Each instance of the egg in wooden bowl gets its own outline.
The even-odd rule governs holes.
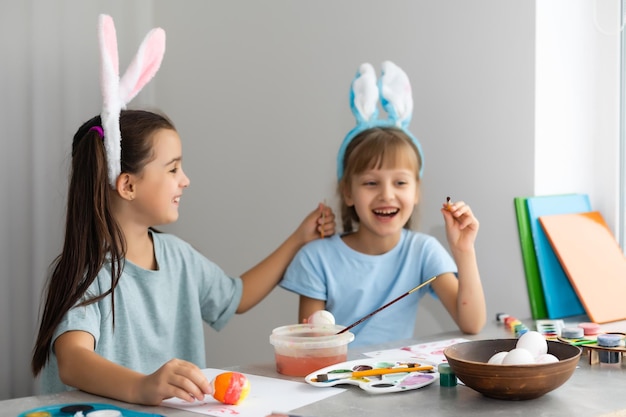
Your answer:
[[[518,339],[490,339],[459,343],[448,347],[443,351],[452,370],[465,385],[491,398],[510,400],[527,400],[537,398],[557,388],[566,382],[572,375],[579,361],[582,351],[579,347],[556,341],[546,341],[547,347],[547,353],[556,357],[558,361],[518,364],[509,364],[487,363],[490,359],[500,352],[509,352],[517,348]]]

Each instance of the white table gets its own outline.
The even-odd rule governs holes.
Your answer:
[[[524,401],[507,401],[488,398],[465,386],[441,387],[437,382],[417,390],[390,394],[372,395],[354,386],[349,386],[345,392],[292,411],[292,414],[315,417],[396,417],[424,415],[437,417],[458,416],[528,416],[537,417],[580,416],[591,417],[626,409],[626,364],[609,368],[598,365],[590,365],[587,356],[583,354],[578,367],[571,378],[562,386],[540,398]],[[104,402],[128,409],[175,417],[189,417],[201,415],[165,407],[150,407],[127,404],[81,392],[75,391],[60,394],[28,397],[0,401],[0,416],[15,416],[29,409],[55,404],[95,402]],[[505,327],[494,320],[478,336],[469,336],[456,332],[441,333],[430,337],[391,343],[349,351],[349,360],[363,357],[362,353],[370,351],[462,337],[469,339],[505,338],[514,336]],[[297,381],[303,379],[282,376],[275,371],[274,363],[239,365],[228,369],[245,373]],[[626,332],[626,321],[602,325],[605,330]],[[533,320],[524,320],[525,324],[532,326]],[[583,317],[571,322],[586,321]],[[280,404],[276,404],[276,409],[281,410]]]

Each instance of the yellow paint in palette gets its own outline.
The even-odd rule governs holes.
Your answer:
[[[359,371],[343,370],[343,369],[331,371],[325,374],[321,374],[317,375],[316,382],[326,382],[337,379],[353,378],[357,378],[371,376],[377,376],[398,373],[406,373],[424,371],[430,371],[434,367],[429,365],[425,366],[421,366],[418,364],[414,364],[417,366],[407,366],[387,368],[377,368]]]

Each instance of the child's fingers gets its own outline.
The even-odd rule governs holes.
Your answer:
[[[212,388],[211,390],[210,384],[206,377],[198,367],[191,363],[184,361],[179,361],[179,366],[174,370],[175,376],[172,381],[173,386],[176,391],[176,397],[189,401],[189,400],[193,401],[195,399],[202,400],[206,394],[211,394]]]
[[[462,230],[468,227],[472,227],[477,228],[478,226],[478,220],[474,216],[470,208],[466,206],[463,210],[460,211],[458,217],[455,217],[455,219],[459,224],[459,228]]]
[[[204,394],[211,394],[212,389],[208,380],[198,366],[190,362],[182,360],[174,360],[173,378],[171,383],[178,389],[182,389],[195,398],[200,399],[204,398]]]
[[[460,229],[463,229],[473,224],[478,224],[477,220],[474,216],[472,212],[470,207],[462,201],[455,202],[451,202],[447,201],[443,206],[444,215],[448,212],[451,218],[455,220],[458,224]]]
[[[469,211],[471,212],[471,211],[468,205],[466,205],[463,201],[459,201],[457,202],[453,202],[445,203],[444,206],[449,213],[451,213],[454,218],[459,218],[465,214]]]
[[[320,203],[318,207],[319,213],[317,220],[317,231],[320,235],[321,238],[323,238],[334,234],[335,230],[335,216],[331,208],[323,203]]]

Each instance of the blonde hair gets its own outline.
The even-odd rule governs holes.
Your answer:
[[[344,169],[343,174],[338,184],[338,192],[340,200],[343,231],[350,232],[354,231],[353,222],[359,223],[359,218],[354,207],[346,204],[344,197],[344,191],[349,187],[354,176],[371,169],[380,169],[385,166],[394,167],[401,165],[409,165],[414,170],[416,181],[420,181],[420,169],[422,164],[421,155],[410,137],[400,129],[392,127],[376,127],[365,130],[354,137],[346,149],[343,162]],[[404,227],[409,229],[412,225],[410,217]]]

